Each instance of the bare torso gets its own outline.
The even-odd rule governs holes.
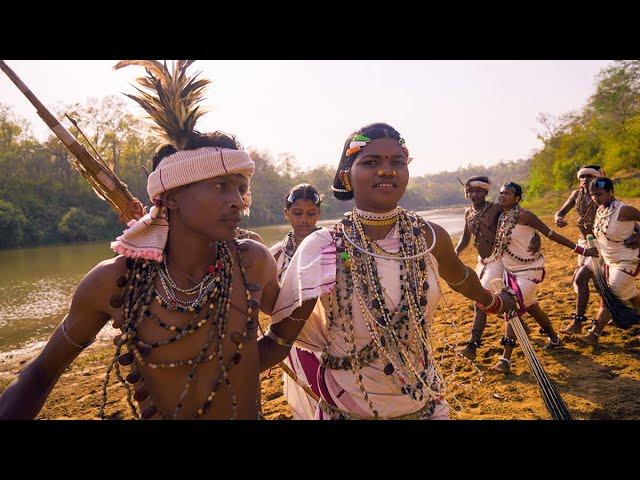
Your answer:
[[[256,419],[258,395],[258,354],[257,345],[258,309],[254,308],[249,320],[247,316],[246,290],[238,262],[238,252],[232,246],[231,251],[233,258],[231,301],[226,332],[223,342],[223,363],[230,365],[229,375],[230,387],[222,381],[213,398],[211,408],[199,417],[203,419],[228,419],[233,415],[232,400],[235,391],[238,419]],[[141,412],[153,403],[166,416],[172,415],[185,387],[192,366],[188,364],[171,368],[154,368],[138,365],[136,360],[132,365],[120,367],[125,377],[133,366],[141,372],[141,380],[133,385],[134,389],[143,383],[150,396],[137,404]],[[199,409],[203,407],[217,382],[222,379],[220,362],[215,354],[218,346],[217,330],[203,356],[207,357],[213,353],[213,358],[197,367],[177,418],[182,419],[194,418]],[[222,319],[209,320],[193,333],[186,335],[175,342],[157,347],[143,359],[147,362],[159,364],[182,361],[195,358],[206,343],[212,328],[217,329]],[[115,308],[109,304],[110,297],[120,295],[122,291],[116,284],[117,278],[127,274],[126,259],[119,257],[110,262],[105,275],[112,277],[111,287],[100,292],[107,316],[116,319],[115,326],[121,326],[123,307]],[[258,249],[254,241],[245,240],[251,247],[240,253],[246,272],[246,280],[248,284],[260,285],[264,283],[264,269],[259,257],[270,252],[263,247]],[[176,334],[162,327],[151,316],[144,316],[137,327],[138,338],[147,344],[171,338]],[[184,327],[193,321],[195,314],[169,311],[153,300],[149,311],[168,326]],[[250,292],[251,297],[260,302],[262,290]],[[197,319],[203,318],[209,308],[203,308]],[[248,333],[243,341],[242,336],[245,328]],[[159,413],[151,418],[158,419],[163,418]],[[160,287],[160,280],[156,277],[156,287]],[[242,348],[238,352],[238,345],[242,339]]]
[[[471,206],[465,213],[466,222],[473,239],[473,243],[477,250],[481,258],[486,258],[490,256],[493,250],[496,231],[499,217],[502,210],[497,203],[489,202],[486,207],[476,212]]]

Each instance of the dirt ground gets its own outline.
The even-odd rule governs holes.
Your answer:
[[[474,365],[450,352],[468,338],[473,316],[471,303],[442,283],[444,295],[434,323],[433,332],[436,353],[449,384],[447,397],[452,408],[452,419],[550,419],[534,379],[519,346],[514,353],[512,373],[506,375],[490,370],[501,353],[499,341],[503,333],[503,321],[495,316],[490,318]],[[531,331],[530,336],[538,358],[576,419],[640,419],[640,339],[640,324],[624,331],[609,325],[602,336],[599,347],[593,348],[574,338],[563,335],[565,347],[546,354],[541,348],[547,338],[538,333],[538,327],[530,317],[524,317]],[[88,348],[61,377],[38,416],[42,419],[96,419],[101,399],[101,384],[114,348],[108,338]],[[557,330],[566,326],[575,307],[575,294],[571,285],[576,256],[568,249],[544,238],[543,251],[546,261],[546,279],[538,286],[538,300]],[[262,383],[263,413],[268,420],[291,419],[291,412],[282,394],[282,371],[274,368]],[[5,355],[0,358],[0,392],[5,388],[26,361],[38,352],[23,355]],[[131,418],[122,387],[113,383],[109,411],[117,418]],[[593,318],[597,312],[599,299],[593,291],[586,316]],[[469,247],[461,257],[466,264],[475,266],[475,252]],[[577,238],[577,228],[570,226],[558,231],[569,238]],[[551,225],[551,217],[543,217],[544,221]]]

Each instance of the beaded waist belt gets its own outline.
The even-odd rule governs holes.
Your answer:
[[[323,399],[321,398],[318,405],[320,409],[324,414],[328,415],[330,420],[372,420],[375,418],[369,417],[362,417],[347,411],[342,410],[328,403]],[[433,399],[429,399],[423,408],[415,412],[395,417],[385,418],[379,418],[383,420],[428,420],[433,414],[437,405]]]

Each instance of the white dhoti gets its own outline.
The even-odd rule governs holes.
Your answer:
[[[506,271],[508,279],[507,283],[515,281],[517,285],[517,289],[513,288],[512,282],[510,285],[516,292],[519,301],[523,310],[525,310],[537,303],[537,285],[544,279],[545,273],[543,266],[531,269],[516,271]]]
[[[475,271],[479,279],[482,286],[486,289],[492,290],[491,285],[491,281],[498,278],[503,278],[504,270],[503,264],[500,258],[496,259],[485,264],[480,256],[478,256],[478,260],[476,266]]]
[[[626,264],[612,264],[610,265],[606,265],[606,272],[607,282],[611,289],[620,300],[628,300],[640,296],[640,291],[637,286],[636,278],[640,272],[640,265]]]

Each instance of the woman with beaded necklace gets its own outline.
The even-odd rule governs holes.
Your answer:
[[[545,278],[544,258],[538,247],[539,243],[538,232],[557,243],[566,247],[583,256],[598,256],[597,249],[593,247],[585,249],[552,230],[533,213],[520,207],[523,192],[521,186],[513,182],[507,182],[501,187],[498,200],[503,210],[499,220],[494,249],[490,259],[501,258],[505,270],[506,284],[514,290],[518,299],[520,315],[528,312],[541,327],[539,332],[548,335],[549,340],[543,348],[547,350],[560,347],[562,343],[560,338],[556,333],[547,315],[537,302],[536,293],[537,284]],[[507,323],[505,334],[500,342],[504,347],[503,353],[498,362],[493,368],[501,372],[508,373],[511,368],[510,358],[516,343],[515,334],[511,326]]]
[[[278,269],[278,278],[280,282],[297,248],[307,236],[320,228],[315,225],[320,218],[321,196],[312,185],[303,183],[294,187],[289,191],[285,202],[284,213],[292,228],[282,240],[271,247],[270,251],[276,260]],[[285,373],[283,375],[283,386],[284,394],[296,420],[311,420],[314,416],[317,403],[299,384],[307,385],[317,397],[318,389],[315,375],[307,377],[309,371],[316,372],[319,365],[319,356],[311,351],[294,347],[283,362],[294,372],[296,379]]]
[[[320,397],[315,419],[433,419],[448,418],[448,407],[443,397],[444,385],[436,364],[430,341],[430,325],[440,297],[438,274],[457,291],[481,304],[493,314],[514,308],[513,298],[506,294],[494,294],[482,288],[474,271],[463,264],[456,255],[449,236],[445,230],[398,206],[409,180],[408,151],[399,133],[386,123],[376,123],[365,127],[350,135],[344,146],[332,189],[339,200],[354,199],[355,209],[330,229],[322,229],[310,234],[298,248],[284,276],[268,332],[259,341],[261,370],[269,368],[285,358],[293,344],[321,354],[321,364],[316,373]],[[318,322],[305,322],[312,312],[319,318]]]
[[[149,175],[147,189],[154,206],[141,219],[130,221],[128,229],[110,245],[118,255],[100,263],[84,277],[74,294],[69,313],[55,330],[41,353],[27,365],[0,398],[0,419],[28,419],[36,416],[61,374],[91,342],[110,318],[123,333],[114,339],[116,350],[103,382],[101,419],[113,414],[105,412],[110,375],[113,371],[126,390],[128,404],[135,417],[146,419],[258,419],[257,396],[259,384],[257,333],[257,318],[261,295],[273,296],[278,289],[275,261],[265,246],[249,239],[236,240],[241,212],[249,205],[246,196],[255,164],[234,138],[219,132],[202,134],[194,130],[203,88],[209,82],[184,74],[191,61],[178,61],[172,72],[156,61],[124,61],[115,66],[140,65],[147,69],[147,77],[138,80],[146,90],[156,91],[157,97],[142,91],[144,97],[132,97],[150,113],[170,143],[159,149],[153,159],[153,172]]]
[[[636,283],[636,278],[640,273],[640,252],[634,233],[637,222],[640,222],[640,213],[637,209],[618,200],[614,195],[614,187],[611,179],[605,177],[593,179],[590,185],[590,192],[594,202],[598,205],[595,218],[593,230],[596,242],[603,259],[605,276],[607,283],[617,297],[621,300],[629,303],[634,309],[640,309],[640,292]],[[580,338],[587,343],[594,346],[598,344],[598,339],[612,315],[601,301],[601,306],[594,322],[588,333]]]

